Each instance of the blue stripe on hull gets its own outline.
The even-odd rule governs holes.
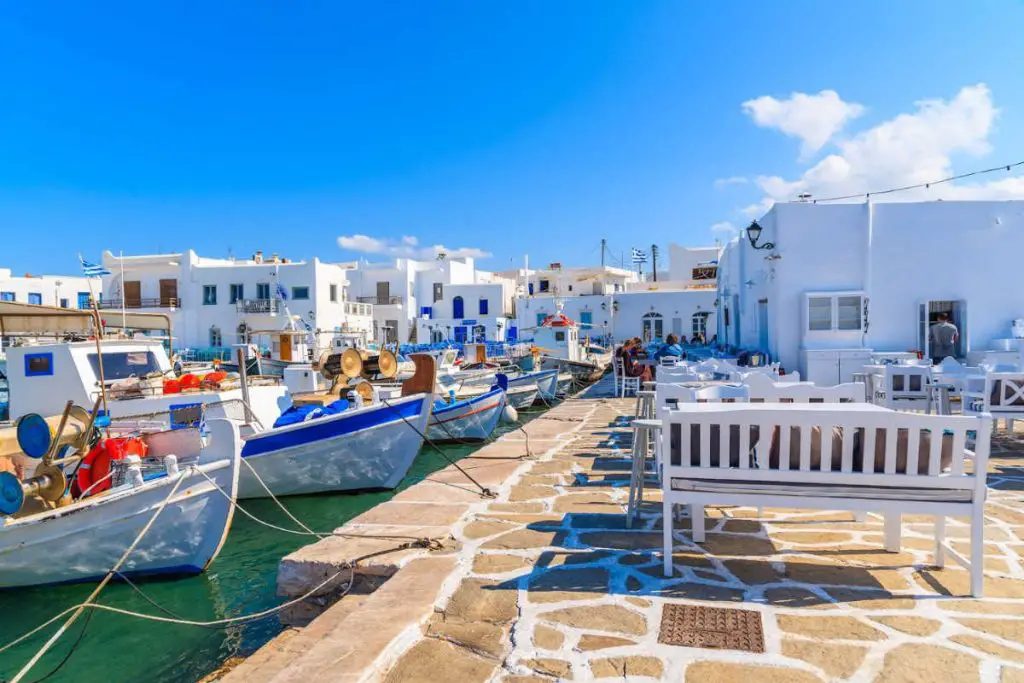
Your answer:
[[[343,413],[336,417],[315,419],[284,431],[277,432],[271,430],[245,442],[242,452],[242,457],[250,457],[354,433],[402,419],[413,420],[419,416],[423,408],[423,401],[428,399],[424,397],[417,400],[410,401],[397,405],[388,405],[382,404],[376,409],[358,413]]]
[[[161,568],[133,571],[124,570],[119,573],[129,579],[179,576],[193,576],[201,574],[206,567],[186,564]],[[20,586],[0,587],[0,592],[4,592],[29,588],[35,588],[71,585],[88,582],[97,582],[103,579],[107,574],[99,574],[91,576],[87,576],[61,581],[37,584],[29,586]],[[115,575],[113,581],[120,581],[119,577]]]

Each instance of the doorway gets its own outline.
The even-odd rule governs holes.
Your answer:
[[[660,341],[663,337],[663,318],[661,314],[655,312],[651,312],[644,315],[642,319],[642,337],[645,342]]]
[[[379,305],[387,305],[390,298],[390,283],[387,281],[376,283],[376,303]]]
[[[770,357],[769,343],[770,341],[768,323],[769,318],[768,313],[768,299],[762,299],[758,301],[758,349]]]
[[[168,307],[177,306],[177,279],[162,279],[159,281],[160,303],[160,307]]]
[[[940,313],[945,313],[956,327],[959,333],[955,346],[955,358],[962,359],[966,358],[969,348],[967,309],[966,300],[928,300],[919,304],[918,321],[918,348],[922,351],[924,358],[931,358],[930,339],[930,327],[937,322]]]

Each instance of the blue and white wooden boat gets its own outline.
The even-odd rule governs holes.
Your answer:
[[[229,420],[215,419],[208,422],[208,438],[204,444],[195,428],[166,433],[171,451],[182,463],[198,457],[194,464],[180,466],[177,473],[167,472],[148,478],[139,485],[125,483],[106,492],[81,499],[63,507],[6,519],[0,525],[0,589],[91,581],[104,577],[115,565],[164,502],[169,501],[122,566],[121,573],[127,577],[200,573],[216,558],[224,543],[232,520],[239,477],[241,442],[238,426]],[[161,455],[151,449],[149,457]]]
[[[519,387],[532,385],[536,386],[538,391],[535,398],[545,401],[550,401],[555,399],[557,394],[558,372],[555,368],[551,370],[545,370],[523,374],[513,377],[508,380],[509,389],[515,389]],[[513,407],[519,408],[520,406],[513,405]]]
[[[506,397],[504,389],[496,385],[490,391],[473,398],[448,402],[443,399],[435,400],[426,436],[434,442],[453,441],[477,441],[487,439],[496,427],[506,406]]]
[[[246,436],[242,455],[244,459],[239,487],[239,498],[255,498],[268,496],[264,484],[276,496],[373,489],[388,489],[396,487],[410,468],[422,444],[432,406],[431,395],[420,393],[264,431]]]

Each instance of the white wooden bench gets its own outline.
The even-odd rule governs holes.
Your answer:
[[[781,383],[763,374],[751,374],[745,378],[743,383],[748,389],[750,402],[791,403],[836,403],[863,402],[865,398],[864,386],[858,383],[848,383],[831,386],[822,386],[796,381]]]
[[[691,507],[693,541],[705,540],[704,508],[707,504],[882,512],[885,517],[885,548],[891,552],[900,550],[900,516],[903,512],[935,515],[935,565],[942,567],[947,553],[971,572],[971,595],[982,596],[984,508],[991,429],[991,417],[936,416],[893,411],[865,403],[786,406],[775,404],[725,403],[680,403],[677,409],[662,411],[664,520],[664,571],[668,577],[672,574],[673,505],[685,504]],[[945,545],[945,516],[963,515],[970,516],[970,561]],[[974,432],[974,451],[967,451],[968,432]],[[968,457],[974,461],[971,473],[966,466]]]

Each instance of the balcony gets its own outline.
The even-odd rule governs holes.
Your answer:
[[[377,305],[402,305],[402,296],[365,296],[363,297],[357,297],[357,301],[361,303]]]
[[[98,309],[105,310],[137,309],[152,308],[182,308],[182,299],[175,297],[159,297],[157,298],[129,298],[125,299],[119,298],[104,299],[97,302]]]
[[[279,311],[279,301],[276,299],[243,299],[235,302],[236,308],[236,312],[246,314],[257,314],[276,315]]]
[[[366,303],[358,303],[350,301],[345,301],[343,304],[343,310],[346,316],[356,316],[373,317],[373,305]]]

